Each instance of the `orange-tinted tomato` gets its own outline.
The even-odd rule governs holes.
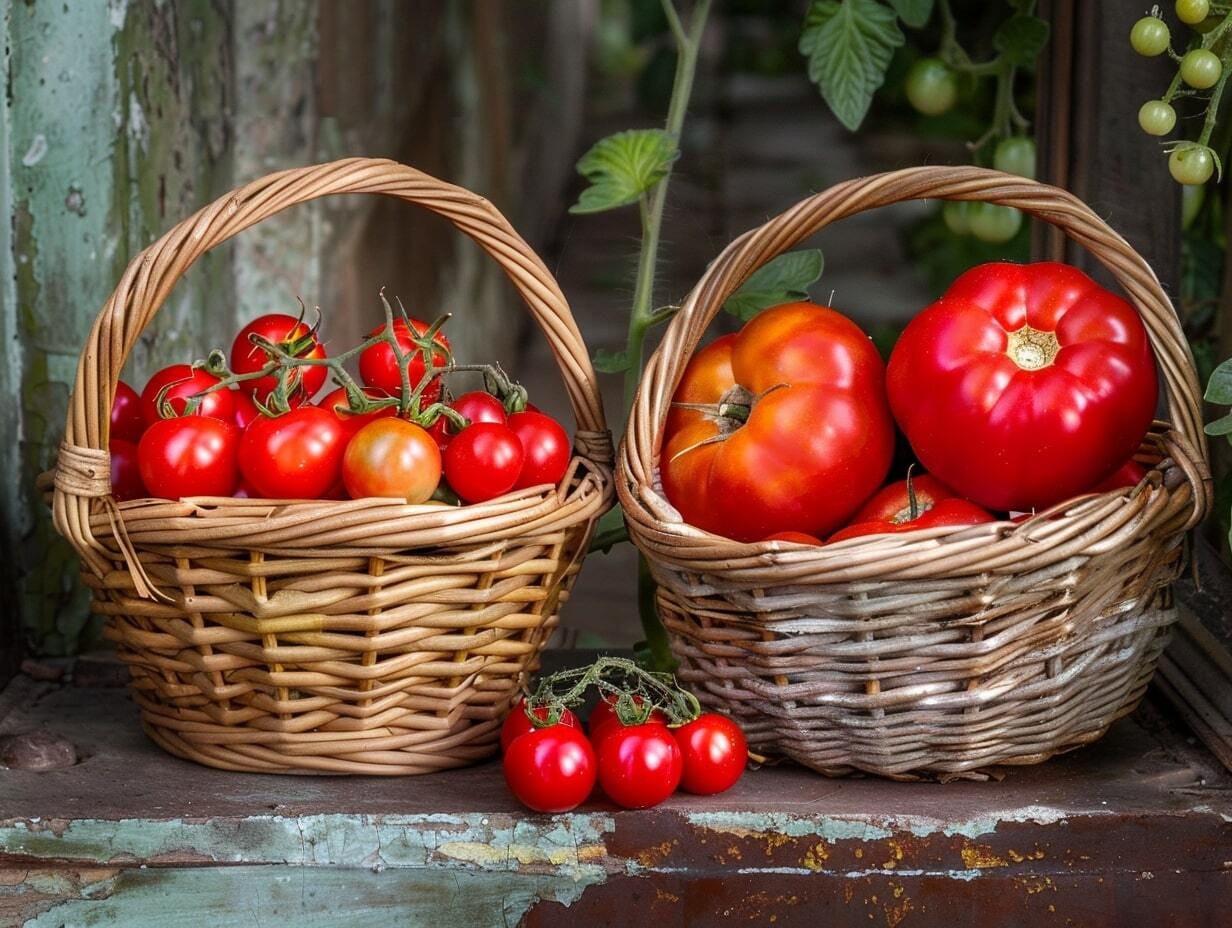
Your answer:
[[[423,503],[431,497],[441,478],[441,455],[435,442],[422,427],[399,418],[378,418],[357,431],[347,445],[342,468],[343,482],[351,498],[376,497],[400,497],[411,503]]]

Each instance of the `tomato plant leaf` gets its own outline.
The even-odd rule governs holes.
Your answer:
[[[1024,13],[1017,13],[1001,24],[994,36],[993,42],[994,48],[1002,53],[1012,64],[1022,67],[1031,67],[1048,41],[1050,30],[1048,22],[1035,16]]]
[[[631,369],[632,363],[626,351],[622,350],[616,351],[610,351],[600,348],[595,351],[592,361],[596,369],[603,373],[619,373]]]
[[[1227,435],[1232,435],[1232,414],[1228,414],[1207,424],[1204,426],[1205,433],[1212,436]]]
[[[1232,359],[1228,359],[1219,364],[1211,374],[1204,396],[1205,401],[1218,405],[1232,405]]]
[[[817,249],[786,253],[769,262],[750,276],[741,287],[723,303],[724,310],[746,321],[762,310],[772,306],[794,301],[809,299],[808,287],[820,278],[824,264],[823,253]]]
[[[813,0],[808,10],[798,48],[808,60],[808,76],[819,88],[824,99],[841,122],[851,131],[857,130],[865,118],[876,90],[884,83],[886,72],[894,52],[905,40],[894,10],[875,0]]]
[[[569,211],[575,214],[595,213],[612,209],[635,202],[664,178],[679,155],[679,151],[671,136],[663,130],[647,129],[623,131],[601,139],[578,160],[576,168],[590,183]]]
[[[934,5],[934,0],[888,0],[905,24],[913,28],[921,28],[927,23],[931,16]]]

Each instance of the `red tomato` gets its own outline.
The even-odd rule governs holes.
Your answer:
[[[916,516],[912,516],[907,480],[899,481],[885,487],[871,498],[854,517],[851,524],[832,535],[830,542],[871,534],[895,534],[913,530],[945,526],[966,526],[994,521],[993,515],[980,507],[956,496],[953,491],[930,475],[920,475],[911,479],[916,501]]]
[[[155,421],[145,432],[138,445],[138,462],[141,479],[151,496],[166,499],[202,496],[230,496],[238,483],[237,454],[240,433],[231,422],[204,416],[188,416]]]
[[[232,389],[232,399],[234,408],[233,417],[235,424],[241,432],[247,428],[249,424],[261,415],[259,410],[249,393],[236,389]]]
[[[535,811],[549,813],[562,813],[575,808],[591,794],[596,780],[596,759],[591,745],[579,730],[562,724],[530,731],[511,742],[503,760],[503,771],[510,790],[521,803]]]
[[[110,416],[109,438],[137,443],[146,425],[141,411],[140,397],[132,387],[123,381],[118,381]]]
[[[353,435],[370,422],[380,418],[396,416],[398,408],[391,405],[366,414],[356,415],[344,411],[350,408],[345,388],[339,387],[326,395],[318,404],[322,408],[329,410],[335,414],[349,436]],[[389,396],[381,391],[365,387],[364,393],[371,398],[383,398]]]
[[[588,729],[592,742],[596,744],[611,731],[625,727],[616,713],[615,708],[617,697],[613,694],[609,693],[604,695],[591,712],[588,721]],[[646,722],[666,725],[668,718],[662,711],[655,709],[648,714]],[[642,707],[645,699],[635,694],[632,698],[635,705]]]
[[[512,489],[522,468],[523,450],[517,435],[507,426],[494,423],[477,423],[462,430],[449,444],[444,455],[444,474],[449,484],[461,499],[469,503],[482,502],[501,495]]]
[[[383,391],[392,396],[400,396],[402,392],[402,379],[397,359],[390,345],[383,342],[371,346],[361,353],[359,365],[361,377],[365,384]],[[404,319],[399,318],[394,320],[394,335],[401,349],[411,354],[406,363],[410,386],[413,390],[425,375],[426,369],[422,350],[414,343],[412,334],[423,335],[429,327],[428,323],[412,318],[409,329]],[[432,357],[432,367],[444,367],[449,361],[449,343],[447,338],[439,332],[435,336]],[[440,395],[439,378],[433,380],[421,394],[424,405],[436,401]],[[369,337],[379,334],[384,328],[383,324],[369,332]]]
[[[508,423],[521,442],[524,454],[522,467],[513,489],[518,489],[545,484],[557,485],[566,473],[570,459],[571,451],[567,433],[557,421],[541,413],[523,411],[509,416]]]
[[[193,369],[189,364],[176,364],[164,368],[153,375],[146,385],[140,397],[141,412],[147,428],[163,418],[158,403],[159,394],[164,388],[168,388],[164,398],[177,416],[183,415],[188,398],[218,383],[219,379],[201,369]],[[234,414],[234,404],[233,393],[229,390],[218,390],[203,397],[197,411],[198,415],[232,421]]]
[[[815,536],[800,532],[792,531],[781,531],[765,537],[764,541],[783,541],[816,546],[824,543]]]
[[[894,432],[885,397],[882,361],[868,337],[850,320],[831,309],[808,303],[792,303],[769,309],[755,316],[739,333],[718,339],[692,357],[674,396],[674,402],[714,406],[713,414],[676,406],[667,419],[661,462],[662,483],[668,499],[692,525],[731,538],[751,542],[781,531],[794,530],[820,536],[843,524],[884,479],[893,454]]]
[[[422,427],[402,419],[387,416],[370,422],[355,433],[347,445],[342,467],[342,480],[351,498],[378,497],[400,497],[413,504],[423,503],[431,497],[441,478],[441,456],[436,444]]]
[[[252,343],[249,336],[255,334],[279,346],[297,358],[321,359],[327,357],[324,347],[308,325],[294,317],[285,314],[273,313],[258,317],[239,331],[232,345],[230,360],[231,370],[238,375],[262,370],[272,359],[263,349]],[[293,392],[292,406],[311,400],[321,388],[327,378],[327,368],[323,366],[303,366],[292,369],[292,382],[296,388]],[[277,384],[278,379],[275,373],[239,383],[238,388],[264,403]]]
[[[500,742],[502,751],[507,751],[510,743],[518,737],[536,729],[526,711],[525,700],[519,700],[508,714],[502,726]],[[581,722],[573,712],[566,708],[563,712],[558,724],[581,730]],[[542,722],[546,722],[548,715],[547,708],[541,707],[534,710],[535,718]]]
[[[680,748],[666,726],[655,723],[620,727],[601,739],[596,744],[599,782],[605,792],[614,802],[626,808],[648,808],[658,804],[670,796],[679,784],[682,773],[682,756]]]
[[[685,791],[700,795],[711,795],[725,791],[737,782],[745,769],[748,757],[747,741],[740,727],[731,719],[715,713],[704,713],[691,722],[671,730],[682,754],[683,769],[680,785]]]
[[[923,467],[966,498],[992,509],[1025,510],[1045,508],[1091,488],[1137,449],[1155,413],[1158,380],[1147,334],[1138,314],[1126,300],[1100,287],[1078,269],[1054,262],[1022,265],[996,263],[979,266],[960,276],[941,299],[920,313],[906,328],[893,351],[886,375],[892,409]]]
[[[347,435],[335,414],[316,406],[304,405],[278,417],[261,416],[246,429],[240,442],[239,463],[244,477],[262,499],[319,499],[339,480]]]
[[[485,391],[472,391],[462,395],[450,403],[450,407],[472,423],[485,422],[500,424],[506,424],[507,420],[506,413],[499,399]],[[439,416],[427,429],[443,453],[452,439],[460,431],[444,416]]]
[[[1090,492],[1103,493],[1137,486],[1147,476],[1147,469],[1131,458],[1124,463],[1108,476],[1093,487]]]
[[[142,481],[139,467],[138,446],[132,442],[124,439],[113,438],[109,442],[110,465],[112,494],[117,501],[121,501],[144,498],[148,495]]]
[[[242,476],[232,496],[236,498],[247,499],[260,499],[260,495],[255,490]]]

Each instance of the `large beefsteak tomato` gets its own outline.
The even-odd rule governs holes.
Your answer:
[[[882,483],[893,455],[894,432],[885,394],[882,362],[873,344],[854,322],[829,307],[803,302],[780,305],[756,315],[740,332],[716,340],[693,356],[676,391],[667,422],[661,460],[662,484],[669,500],[690,524],[739,541],[754,541],[787,529],[823,536],[843,524]]]
[[[1157,377],[1147,333],[1133,306],[1069,265],[1048,262],[1024,265],[991,262],[964,273],[937,302],[925,309],[906,327],[889,360],[887,380],[891,409],[922,465],[933,475],[965,497],[990,509],[1026,511],[1043,508],[1090,489],[1136,450],[1152,420],[1157,400]]]

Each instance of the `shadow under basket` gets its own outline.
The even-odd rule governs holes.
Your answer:
[[[53,511],[56,527],[76,546],[106,632],[129,667],[144,727],[155,742],[180,757],[223,769],[281,773],[417,774],[470,764],[496,751],[501,721],[539,657],[583,560],[596,519],[612,504],[611,445],[589,356],[555,279],[499,212],[480,196],[388,160],[350,159],[273,174],[230,193],[178,225],[134,259],[97,320],[82,355],[54,480]],[[433,210],[473,238],[502,267],[540,325],[560,365],[577,424],[574,456],[561,485],[533,487],[471,506],[409,505],[402,500],[288,501],[221,498],[116,502],[110,494],[107,416],[124,360],[178,278],[203,252],[288,207],[326,195],[357,193],[388,195]]]
[[[817,194],[734,241],[705,271],[648,364],[617,464],[617,489],[633,541],[645,553],[658,586],[658,603],[685,681],[707,707],[737,718],[757,751],[782,755],[829,776],[860,771],[895,778],[974,776],[991,765],[1035,763],[1099,738],[1114,720],[1132,711],[1146,690],[1176,617],[1169,585],[1182,567],[1186,535],[1209,509],[1211,490],[1196,374],[1176,313],[1147,263],[1072,194],[1031,180],[978,168],[925,167],[852,180]],[[928,198],[983,201],[1016,207],[1064,230],[1106,266],[1144,319],[1166,389],[1171,422],[1156,422],[1137,456],[1151,471],[1136,488],[1076,498],[1026,520],[858,538],[819,547],[783,542],[737,543],[686,524],[664,496],[657,466],[665,419],[684,368],[724,300],[761,266],[838,219],[891,203]]]

